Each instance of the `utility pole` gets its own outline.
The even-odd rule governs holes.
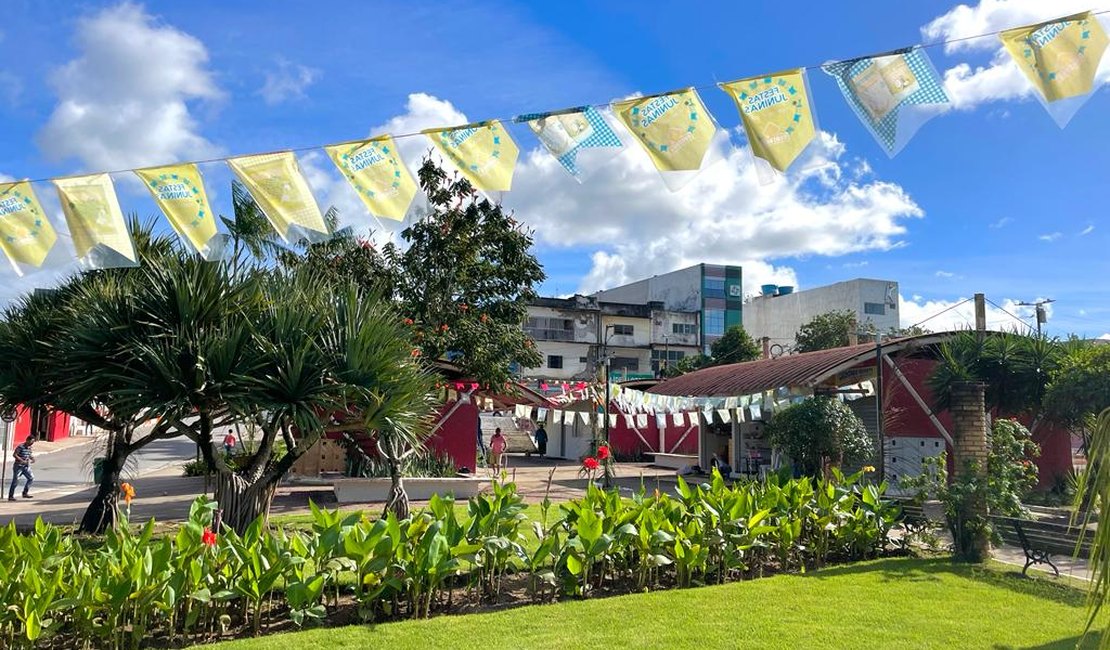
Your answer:
[[[979,331],[981,337],[986,330],[986,319],[985,298],[985,294],[981,293],[976,293],[974,296],[975,328],[978,333]]]
[[[1042,324],[1047,322],[1047,314],[1044,305],[1055,302],[1055,299],[1044,299],[1031,302],[1022,301],[1014,304],[1020,306],[1030,306],[1035,308],[1036,324],[1038,338],[1042,337]]]
[[[605,327],[605,336],[603,344],[604,356],[604,371],[605,375],[603,405],[604,440],[607,447],[609,443],[610,427],[609,409],[610,403],[610,379],[611,375],[610,360],[610,356],[608,353],[608,346],[610,337],[609,333],[610,329],[615,329],[615,325],[610,324]],[[611,486],[611,480],[610,471],[608,470],[609,464],[613,462],[611,457],[605,465],[606,469],[603,472],[603,485],[608,490]]]

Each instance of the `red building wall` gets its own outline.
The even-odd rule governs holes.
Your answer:
[[[696,418],[698,413],[686,413],[686,424],[679,426],[674,425],[672,416],[668,414],[664,431],[664,449],[659,449],[659,429],[656,416],[648,413],[647,426],[639,430],[639,434],[627,426],[624,415],[614,408],[609,412],[618,414],[616,427],[610,427],[610,444],[619,452],[623,454],[660,452],[671,453],[698,454],[699,427],[695,425],[693,429],[686,433],[690,426],[690,417]]]
[[[71,416],[67,413],[60,411],[45,411],[45,441],[57,441],[69,437]],[[25,440],[32,430],[34,410],[19,406],[17,410],[17,419],[12,423],[13,440],[17,444]]]
[[[939,433],[930,421],[926,413],[916,402],[891,369],[884,366],[884,423],[886,436],[941,437]],[[1072,446],[1070,433],[1057,427],[1041,424],[1033,434],[1033,439],[1041,448],[1040,456],[1034,460],[1038,467],[1040,479],[1039,488],[1049,488],[1072,469]],[[897,366],[929,407],[934,407],[934,397],[927,385],[927,379],[938,362],[928,359],[897,359]],[[951,420],[947,410],[936,413],[938,419],[951,435],[952,431]],[[1027,417],[1022,423],[1028,427],[1032,424]]]
[[[437,419],[441,424],[428,441],[427,446],[435,453],[448,456],[453,460],[457,468],[467,468],[472,472],[476,469],[477,449],[477,432],[479,425],[479,408],[469,400],[459,404],[450,403],[442,406]]]

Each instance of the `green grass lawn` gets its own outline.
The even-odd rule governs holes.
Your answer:
[[[801,575],[786,575],[726,585],[576,601],[461,616],[441,616],[428,620],[314,630],[218,644],[224,650],[359,648],[541,648],[785,648],[1074,648],[1086,619],[1084,592],[1043,578],[1026,579],[1009,566],[970,567],[942,559],[899,558],[830,568]],[[1095,635],[1084,647],[1097,647]]]

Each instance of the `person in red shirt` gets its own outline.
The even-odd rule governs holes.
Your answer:
[[[237,440],[232,431],[233,430],[229,430],[223,440],[223,444],[225,451],[225,456],[230,456],[236,445]]]

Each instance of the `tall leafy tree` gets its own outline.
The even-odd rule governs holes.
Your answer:
[[[1083,427],[1088,419],[1110,407],[1110,345],[1073,345],[1052,370],[1051,380],[1046,389],[1043,400],[1046,416],[1055,422],[1074,428]]]
[[[737,325],[728,329],[722,337],[713,342],[711,349],[712,365],[719,365],[737,363],[759,359],[762,355],[762,350],[741,326]]]
[[[832,311],[818,315],[801,327],[795,337],[795,352],[809,352],[847,346],[849,342],[849,334],[855,323],[855,315],[850,311]]]
[[[431,359],[446,358],[483,383],[498,387],[510,379],[512,366],[536,367],[542,359],[522,327],[527,317],[527,306],[536,296],[535,286],[545,278],[542,267],[532,252],[533,234],[498,205],[480,197],[466,179],[453,175],[426,159],[417,176],[429,202],[430,213],[401,233],[407,248],[388,243],[383,252],[394,268],[395,295],[403,311],[410,320],[423,354]]]

